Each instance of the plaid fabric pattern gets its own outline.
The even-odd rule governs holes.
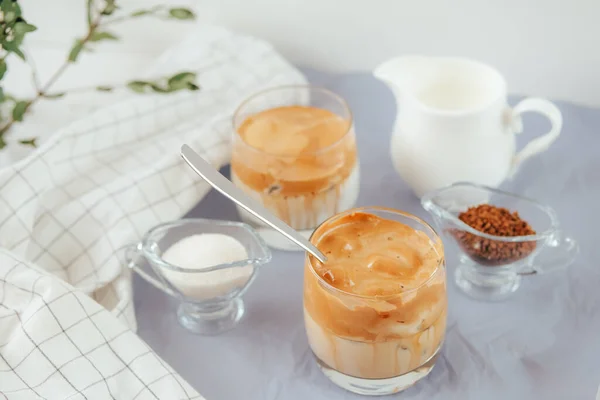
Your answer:
[[[0,254],[0,327],[0,398],[23,399],[204,399],[181,378],[129,329],[117,320],[109,311],[75,288],[2,250]]]
[[[178,46],[165,54],[149,72],[149,76],[160,76],[183,70],[196,70],[202,90],[195,92],[179,92],[168,95],[148,95],[132,97],[84,117],[55,133],[49,141],[24,160],[0,171],[0,385],[0,397],[17,398],[109,398],[128,399],[163,398],[184,399],[200,397],[190,388],[136,336],[130,272],[120,263],[120,253],[124,246],[138,240],[153,225],[181,217],[210,190],[184,163],[179,155],[180,144],[187,143],[219,168],[228,162],[232,115],[235,108],[245,97],[262,89],[278,85],[304,83],[304,78],[269,46],[263,42],[213,27],[200,27]]]

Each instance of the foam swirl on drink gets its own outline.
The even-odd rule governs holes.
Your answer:
[[[358,166],[355,140],[351,121],[324,109],[308,106],[283,106],[265,110],[247,117],[237,129],[237,136],[233,143],[232,166],[232,181],[251,197],[261,202],[268,209],[295,229],[312,229],[332,215],[353,206],[358,194]],[[258,221],[249,219],[253,224]]]

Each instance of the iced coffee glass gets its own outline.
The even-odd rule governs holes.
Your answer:
[[[402,391],[427,375],[433,367],[445,335],[447,305],[444,252],[441,240],[429,225],[415,216],[391,209],[377,208],[355,208],[339,214],[327,220],[315,230],[310,240],[329,258],[325,264],[308,255],[305,262],[304,283],[304,313],[306,330],[310,346],[322,371],[336,384],[352,392],[369,395],[383,395]]]
[[[353,207],[358,195],[359,185],[359,170],[352,115],[347,104],[341,97],[326,89],[310,86],[286,86],[271,89],[258,93],[243,102],[235,113],[233,122],[234,128],[231,169],[231,180],[247,194],[260,202],[268,209],[285,222],[308,237],[319,224],[336,213]],[[269,245],[277,248],[296,249],[294,245],[240,208],[241,219],[253,226]]]

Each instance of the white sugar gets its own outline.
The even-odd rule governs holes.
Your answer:
[[[171,246],[162,255],[162,259],[172,265],[191,270],[200,270],[217,265],[245,260],[249,257],[246,249],[239,241],[230,236],[222,234],[199,234],[184,238]],[[163,276],[187,296],[196,299],[207,299],[224,295],[237,288],[243,287],[251,277],[253,269],[252,264],[240,267],[230,268],[207,272],[180,272],[162,268]]]

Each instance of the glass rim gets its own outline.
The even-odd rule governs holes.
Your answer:
[[[325,288],[332,291],[349,297],[370,300],[382,300],[394,298],[414,292],[422,288],[434,279],[440,271],[444,269],[445,261],[444,246],[440,236],[431,225],[422,219],[410,213],[388,207],[378,206],[363,206],[349,209],[345,211],[335,214],[317,226],[309,238],[312,244],[312,239],[317,231],[325,225],[330,223],[335,219],[340,218],[351,213],[358,212],[380,211],[399,215],[417,222],[434,234],[441,247],[442,255],[438,254],[439,258],[438,264],[429,277],[416,287],[410,289],[402,290],[397,293],[382,296],[378,295],[362,295],[349,292],[335,287],[320,276],[315,270],[313,263],[314,256],[307,253],[305,257],[308,262],[310,271],[316,278],[319,283],[325,286]],[[432,247],[437,254],[438,252],[434,245]]]
[[[295,84],[291,85],[281,85],[261,90],[244,99],[235,110],[231,119],[234,136],[238,137],[243,145],[255,152],[273,157],[281,158],[285,159],[290,158],[296,159],[305,155],[317,155],[328,151],[340,145],[352,130],[354,123],[354,116],[346,100],[340,95],[325,87],[309,84]],[[337,140],[333,143],[323,148],[298,155],[279,155],[267,152],[251,145],[245,141],[243,137],[239,134],[236,119],[243,109],[247,105],[258,97],[274,92],[285,90],[293,90],[291,89],[321,92],[326,94],[340,103],[348,115],[348,126],[345,133]]]

